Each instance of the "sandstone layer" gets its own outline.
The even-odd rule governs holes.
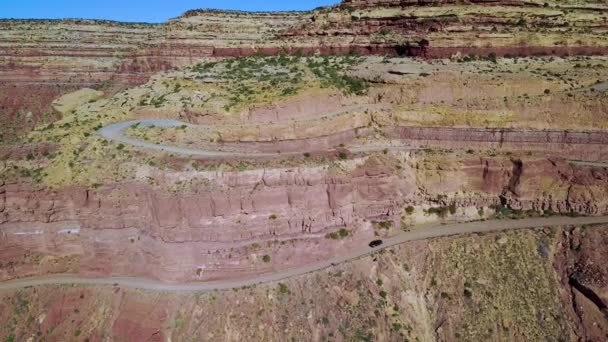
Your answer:
[[[3,279],[54,272],[76,271],[86,275],[128,275],[151,277],[169,281],[205,280],[243,277],[305,264],[345,251],[374,237],[374,226],[368,222],[391,222],[398,230],[418,221],[483,218],[502,206],[523,211],[598,215],[608,213],[608,174],[605,169],[573,166],[561,160],[486,158],[446,162],[440,154],[414,158],[406,156],[380,163],[373,159],[346,168],[351,171],[334,174],[325,169],[292,169],[198,174],[189,181],[205,179],[207,186],[196,188],[193,193],[164,193],[141,184],[125,184],[106,186],[96,190],[77,187],[52,191],[36,190],[24,185],[6,183],[1,190]],[[337,241],[328,238],[329,233],[348,228],[351,238]],[[419,208],[414,216],[404,211],[409,206]],[[272,255],[272,262],[261,261],[263,255]],[[422,208],[445,208],[436,213]],[[155,176],[152,168],[145,177]]]
[[[340,266],[280,283],[230,291],[195,294],[160,293],[109,287],[54,286],[0,292],[0,338],[13,340],[88,341],[162,341],[194,338],[212,341],[277,340],[347,341],[357,339],[400,341],[405,339],[427,341],[464,340],[603,340],[608,332],[601,308],[606,299],[605,268],[600,267],[605,256],[606,226],[569,229],[543,229],[416,242]]]
[[[48,21],[0,20],[0,112],[7,139],[43,121],[53,121],[41,115],[51,113],[50,104],[56,97],[83,87],[93,87],[112,92],[131,85],[144,83],[153,73],[192,64],[206,57],[249,56],[258,53],[274,55],[281,53],[323,54],[344,54],[352,52],[363,54],[395,54],[425,56],[433,58],[472,54],[485,56],[574,55],[604,54],[606,50],[606,6],[591,1],[567,3],[549,1],[545,7],[540,3],[517,1],[502,1],[463,3],[459,2],[371,1],[347,1],[340,6],[306,12],[284,13],[255,13],[212,11],[191,11],[164,24],[121,23],[89,20]],[[32,92],[38,93],[36,97],[27,96]]]
[[[71,273],[81,277],[139,277],[177,283],[243,279],[305,266],[364,248],[372,241],[444,223],[517,219],[553,215],[608,215],[608,63],[607,6],[596,1],[506,1],[346,0],[340,5],[306,12],[256,13],[196,10],[162,24],[122,23],[88,20],[41,21],[7,20],[0,22],[0,280]],[[6,341],[62,341],[275,340],[419,340],[423,341],[482,340],[605,340],[608,332],[607,315],[606,226],[563,227],[452,237],[409,243],[321,271],[272,284],[231,291],[189,295],[126,290],[117,287],[47,286],[0,292],[0,338]],[[116,124],[124,128],[125,140],[102,132]],[[182,150],[199,151],[196,157]]]

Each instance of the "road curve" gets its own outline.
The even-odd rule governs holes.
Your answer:
[[[249,279],[177,284],[163,282],[156,280],[140,278],[120,277],[98,278],[86,278],[75,275],[54,275],[13,280],[0,283],[0,290],[12,290],[36,286],[69,284],[99,286],[117,286],[129,288],[160,291],[183,292],[207,292],[217,290],[224,290],[274,282],[324,269],[342,263],[363,257],[377,251],[411,241],[473,233],[479,233],[542,227],[599,224],[608,223],[608,216],[600,217],[563,217],[531,218],[519,220],[501,220],[439,225],[441,224],[431,225],[409,232],[404,232],[394,237],[384,240],[383,245],[377,248],[362,246],[357,249],[342,255],[308,265],[258,276]]]
[[[171,127],[192,126],[192,125],[178,120],[168,119],[141,119],[122,122],[109,125],[98,130],[99,135],[109,140],[137,147],[164,152],[168,152],[191,157],[200,157],[210,159],[232,159],[265,158],[282,157],[294,155],[301,155],[301,152],[273,152],[269,153],[259,152],[244,152],[222,151],[192,149],[169,145],[159,144],[125,136],[125,130],[134,125],[163,127]],[[420,149],[414,147],[402,144],[395,144],[392,142],[388,144],[363,146],[352,146],[347,149],[353,153],[367,153],[378,152],[387,150],[394,151],[410,151]],[[568,160],[571,164],[581,166],[607,168],[608,162],[600,161],[593,162],[576,160]],[[327,114],[324,118],[334,116],[357,109],[361,110],[365,109],[376,108],[372,105],[367,106],[352,106],[347,109]]]
[[[153,143],[133,138],[127,137],[123,132],[131,126],[137,125],[151,127],[149,126],[164,127],[172,127],[191,126],[188,124],[177,120],[165,119],[143,119],[141,120],[132,120],[109,125],[100,129],[98,134],[107,139],[129,145],[158,151],[190,156],[194,156],[210,158],[244,158],[251,157],[251,153],[242,153],[215,151],[211,151],[190,149],[167,145]],[[270,156],[274,156],[275,154],[256,153],[255,155],[261,157]]]
[[[99,135],[109,140],[133,146],[164,152],[174,153],[180,155],[201,157],[208,158],[251,158],[252,156],[262,158],[267,157],[291,155],[299,155],[302,153],[296,152],[270,153],[249,152],[245,153],[239,152],[213,151],[191,149],[168,145],[158,144],[137,139],[126,136],[124,131],[132,126],[137,125],[144,127],[151,127],[151,126],[168,128],[172,127],[195,126],[178,120],[170,119],[141,119],[127,121],[109,125],[98,130]],[[350,112],[358,111],[377,110],[383,109],[384,105],[374,104],[366,104],[362,105],[353,105],[345,107],[335,111],[326,113],[322,116],[315,119],[333,117]],[[380,151],[387,147],[378,147],[373,150]],[[308,119],[306,120],[295,120],[298,121],[309,121],[314,119]]]

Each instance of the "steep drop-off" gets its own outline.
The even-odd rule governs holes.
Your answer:
[[[58,272],[78,272],[88,275],[111,275],[142,276],[178,281],[236,278],[301,265],[330,257],[373,239],[380,232],[370,222],[386,222],[396,229],[405,229],[412,224],[438,220],[460,220],[485,218],[493,213],[504,214],[502,207],[521,211],[516,215],[537,215],[542,212],[598,215],[608,213],[608,175],[607,170],[573,166],[560,160],[487,158],[447,162],[439,155],[389,159],[375,157],[362,164],[343,164],[347,171],[336,174],[322,168],[269,170],[237,172],[203,172],[180,178],[179,184],[188,184],[176,194],[141,184],[115,184],[96,189],[77,187],[48,191],[17,184],[5,184],[1,189],[0,207],[2,232],[2,279]],[[157,179],[165,185],[172,176],[150,168],[141,178]],[[347,228],[349,237],[343,240],[334,240],[329,234]],[[264,255],[271,255],[271,262],[262,260]]]

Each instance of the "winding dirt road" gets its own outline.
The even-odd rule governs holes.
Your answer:
[[[608,162],[596,162],[576,161],[572,161],[571,159],[570,163],[576,165],[580,166],[595,167],[604,168],[608,168]]]
[[[191,149],[149,142],[129,137],[125,135],[125,130],[133,126],[138,125],[142,127],[161,127],[166,128],[187,126],[189,127],[194,125],[182,121],[170,119],[142,119],[138,120],[132,120],[109,125],[98,130],[98,134],[106,139],[125,144],[157,151],[173,153],[188,156],[192,156],[216,159],[227,158],[242,158],[261,157],[259,158],[293,155],[301,155],[301,152],[264,153],[260,152],[240,152],[214,151]],[[300,122],[330,118],[351,112],[374,110],[380,110],[385,106],[374,104],[366,104],[364,105],[351,105],[332,112],[325,113],[321,116],[304,120],[295,120],[292,122]],[[372,149],[374,151],[380,151],[386,148],[391,148],[388,146],[379,146]]]
[[[394,237],[385,240],[382,246],[374,248],[364,245],[346,254],[305,266],[261,275],[249,279],[180,284],[164,283],[156,280],[140,278],[120,277],[98,278],[86,278],[75,275],[55,275],[13,280],[0,283],[0,290],[12,290],[35,286],[70,284],[100,286],[116,286],[128,288],[162,291],[189,292],[205,292],[238,288],[249,286],[274,282],[301,275],[321,270],[366,256],[374,252],[410,241],[420,240],[464,234],[547,227],[599,224],[608,223],[608,216],[600,217],[563,217],[531,218],[519,220],[502,220],[439,225],[429,225],[410,232],[404,232]]]
[[[440,225],[428,225],[411,232],[405,232],[384,241],[383,245],[375,249],[365,245],[345,254],[301,267],[264,274],[248,279],[179,284],[165,283],[151,279],[121,277],[99,278],[84,278],[77,275],[55,275],[40,277],[19,279],[0,283],[0,290],[10,290],[33,286],[65,284],[72,284],[106,286],[117,286],[150,290],[200,292],[238,288],[260,284],[274,282],[320,270],[342,263],[366,256],[378,250],[398,245],[408,241],[420,240],[464,234],[543,227],[608,223],[608,216],[602,217],[565,217],[533,218],[518,220],[506,220]],[[276,156],[278,153],[251,153],[216,151],[197,150],[153,143],[125,136],[125,130],[134,125],[164,127],[178,127],[189,124],[177,120],[157,119],[146,119],[129,121],[106,126],[98,131],[100,135],[110,140],[142,148],[191,156],[210,158],[235,158],[266,157]],[[379,151],[387,148],[408,149],[408,146],[363,146],[354,148],[352,152],[368,152]],[[605,163],[573,162],[582,165],[604,167]],[[328,113],[325,117],[343,114],[345,109],[334,113]],[[366,109],[362,106],[354,109]],[[283,156],[290,153],[282,153]]]
[[[559,144],[572,144],[580,147],[588,144],[595,148],[591,153],[598,153],[598,147],[608,146],[608,133],[603,131],[583,132],[553,131],[538,131],[524,130],[520,132],[477,128],[468,133],[465,128],[461,131],[455,128],[443,127],[410,127],[402,126],[398,128],[400,136],[392,139],[390,143],[375,145],[350,146],[348,150],[353,153],[372,153],[386,150],[397,151],[404,151],[419,150],[416,146],[405,142],[409,140],[420,141],[430,140],[435,142],[453,140],[459,142],[469,142],[476,143],[480,142],[501,143],[505,139],[512,143],[522,139],[519,143],[524,144],[542,144],[546,143]],[[306,150],[275,152],[243,151],[231,151],[192,149],[183,147],[155,143],[127,136],[124,131],[135,125],[146,127],[179,127],[192,125],[178,120],[166,119],[141,119],[112,124],[102,128],[98,131],[99,135],[109,140],[137,147],[164,152],[168,152],[191,157],[200,157],[208,159],[222,159],[265,158],[282,157],[294,155],[301,155]],[[592,157],[600,160],[569,160],[572,164],[590,167],[608,167],[608,162],[601,160],[607,155],[600,152],[600,156]],[[350,111],[376,109],[381,107],[373,105],[357,105],[327,114],[322,118],[336,116]],[[447,139],[441,139],[430,136],[434,134]],[[521,137],[511,135],[518,133]],[[490,136],[484,138],[484,133]],[[565,140],[560,142],[560,138]],[[282,140],[287,142],[292,140]]]
[[[97,133],[106,139],[138,147],[159,151],[179,154],[182,155],[203,157],[210,158],[244,158],[251,157],[250,153],[242,153],[215,151],[200,150],[190,149],[167,145],[153,143],[125,136],[125,130],[133,126],[138,125],[144,127],[173,127],[190,126],[189,124],[177,120],[161,119],[146,119],[142,120],[133,120],[110,125],[102,128]],[[275,154],[256,153],[256,156],[274,156]]]

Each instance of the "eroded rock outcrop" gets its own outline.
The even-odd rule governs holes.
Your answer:
[[[579,319],[569,312],[573,307],[567,296],[561,297],[560,278],[568,273],[553,264],[557,258],[561,266],[580,262],[577,256],[561,257],[563,228],[552,228],[461,236],[425,241],[409,242],[384,253],[379,253],[324,270],[275,283],[234,290],[201,293],[152,292],[111,286],[47,286],[0,292],[0,338],[62,340],[75,335],[90,340],[144,340],[155,341],[193,339],[217,341],[260,340],[369,339],[387,341],[408,339],[425,341],[446,340],[569,340],[604,340],[606,320],[578,302],[576,306],[586,319],[585,324],[591,329],[583,333]],[[579,227],[574,234],[592,253],[584,263],[601,265],[605,256],[606,225],[598,227]]]
[[[607,26],[602,14],[607,9],[592,2],[559,4],[550,3],[545,7],[530,2],[510,1],[437,2],[417,1],[345,1],[342,6],[319,9],[309,12],[279,13],[253,13],[222,11],[190,11],[183,16],[159,25],[86,20],[48,21],[6,20],[0,22],[0,112],[3,126],[11,126],[10,137],[39,123],[41,114],[50,112],[50,104],[57,97],[83,87],[92,87],[111,92],[126,86],[145,83],[151,74],[195,63],[206,57],[249,56],[259,53],[274,55],[281,53],[300,54],[345,54],[350,53],[425,56],[431,58],[470,54],[484,56],[575,55],[606,54],[606,43],[600,39]],[[36,97],[27,96],[33,91],[37,93]]]
[[[554,265],[560,276],[562,300],[567,303],[568,313],[576,329],[576,335],[581,340],[602,340],[608,335],[608,312],[607,308],[608,298],[607,294],[608,284],[608,277],[607,270],[602,261],[607,256],[606,243],[606,236],[601,227],[575,228],[564,232],[563,231]]]
[[[1,187],[2,256],[5,261],[2,276],[6,278],[49,272],[31,265],[31,258],[74,258],[79,272],[89,275],[123,275],[155,277],[165,280],[187,280],[243,277],[252,274],[303,264],[326,257],[373,238],[374,233],[367,220],[400,222],[403,209],[407,206],[432,206],[453,205],[465,215],[466,208],[485,208],[504,205],[514,209],[597,215],[608,212],[608,175],[607,170],[573,166],[561,161],[523,159],[515,169],[513,160],[498,158],[474,159],[448,164],[431,159],[408,162],[397,168],[388,163],[367,162],[346,173],[332,174],[322,168],[206,173],[209,186],[196,188],[194,192],[169,193],[136,183],[109,185],[96,190],[76,187],[53,190],[36,190],[24,184],[7,184]],[[353,231],[353,238],[337,243],[325,236],[341,227]],[[280,262],[267,264],[258,259],[267,253]],[[289,247],[296,239],[299,247],[295,249]]]

